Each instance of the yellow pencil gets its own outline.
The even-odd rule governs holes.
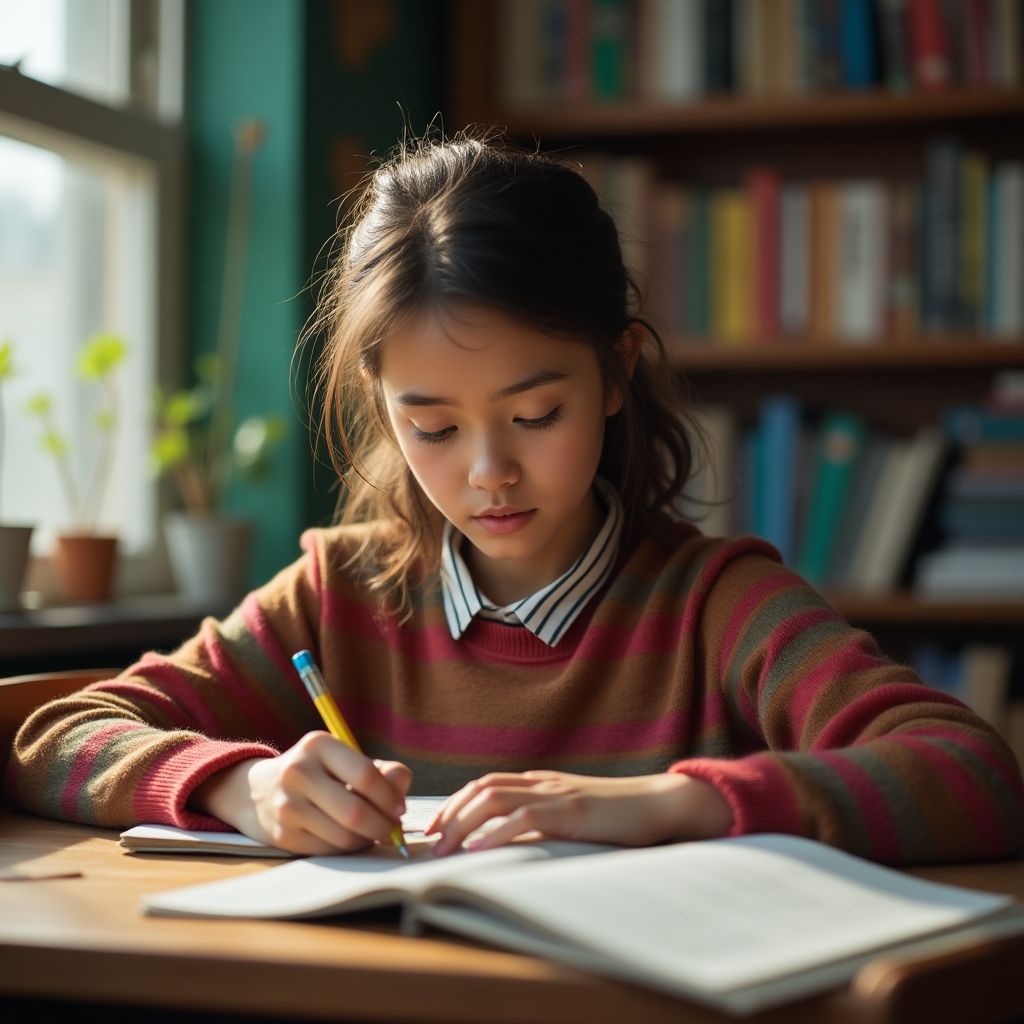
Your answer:
[[[302,650],[292,655],[292,660],[307,690],[330,733],[355,751],[362,752],[358,744],[331,695],[325,686],[321,673],[309,650]],[[409,859],[409,851],[400,825],[395,825],[389,835],[403,857]]]

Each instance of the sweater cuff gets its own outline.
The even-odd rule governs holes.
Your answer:
[[[714,786],[724,797],[732,809],[733,822],[727,836],[737,836],[755,833],[772,832],[801,835],[803,830],[795,792],[784,770],[772,755],[757,754],[739,759],[697,758],[675,762],[668,771],[698,778]]]
[[[218,771],[245,760],[278,756],[279,751],[260,743],[239,743],[211,740],[201,740],[176,747],[157,758],[149,768],[137,787],[134,800],[134,811],[139,822],[171,825],[190,830],[217,831],[236,831],[233,827],[212,816],[186,809],[186,804],[193,791],[203,782]]]

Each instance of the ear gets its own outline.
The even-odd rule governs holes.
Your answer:
[[[635,321],[630,323],[615,346],[616,353],[622,361],[626,377],[632,378],[646,338],[646,332],[644,326],[640,323]],[[613,386],[609,392],[606,408],[606,416],[615,415],[623,406],[623,396],[619,388]]]

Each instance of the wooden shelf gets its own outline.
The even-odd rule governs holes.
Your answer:
[[[687,104],[634,101],[574,104],[560,101],[539,107],[517,108],[491,107],[484,98],[484,110],[466,109],[463,121],[500,121],[516,136],[554,137],[565,140],[601,137],[645,135],[834,128],[966,119],[1024,117],[1024,89],[950,89],[941,92],[900,94],[882,90],[789,97],[715,96]]]
[[[999,626],[1024,624],[1024,601],[969,599],[954,601],[940,601],[924,600],[906,591],[882,596],[870,596],[858,594],[826,593],[826,597],[845,618],[853,622],[880,625],[932,625],[936,626],[965,625]]]
[[[703,343],[672,339],[666,342],[672,365],[688,374],[733,373],[740,374],[758,370],[817,371],[845,370],[854,372],[920,370],[993,369],[1024,367],[1024,338],[1014,342],[996,342],[978,337],[963,336],[956,338],[945,336],[940,340],[919,339],[868,344],[790,340],[733,345],[716,342]]]

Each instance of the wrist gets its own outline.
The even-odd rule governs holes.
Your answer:
[[[724,796],[714,785],[696,777],[678,773],[667,773],[659,777],[659,788],[666,817],[665,826],[668,838],[676,840],[693,840],[719,838],[728,834],[733,824],[732,808]]]
[[[247,810],[251,812],[252,806],[249,772],[252,767],[264,760],[260,758],[250,758],[231,765],[216,772],[197,786],[190,795],[188,805],[191,809],[210,815],[244,832],[244,821]]]

